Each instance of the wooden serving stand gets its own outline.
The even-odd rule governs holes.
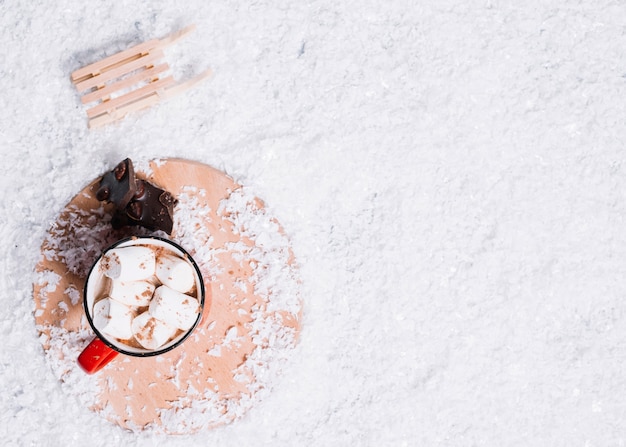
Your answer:
[[[227,423],[239,417],[255,401],[255,390],[271,388],[264,374],[275,366],[270,364],[274,353],[293,348],[297,340],[301,309],[275,309],[271,302],[280,294],[259,293],[255,285],[257,270],[265,268],[263,261],[240,255],[262,249],[241,229],[248,224],[234,224],[233,217],[219,205],[242,187],[225,174],[206,165],[185,160],[169,159],[150,162],[150,173],[143,172],[136,166],[137,175],[171,192],[179,201],[174,214],[175,226],[171,238],[186,248],[198,263],[203,274],[207,293],[207,303],[200,326],[180,347],[157,357],[139,358],[120,355],[96,375],[88,376],[76,364],[76,355],[94,338],[83,312],[82,293],[86,272],[103,248],[122,237],[142,232],[137,226],[114,231],[107,222],[111,209],[97,200],[94,193],[95,180],[72,199],[58,216],[42,246],[42,257],[36,269],[39,279],[34,286],[35,318],[45,352],[54,372],[69,393],[74,393],[91,409],[124,428],[169,433],[190,433]],[[272,337],[279,337],[289,334],[287,346],[272,345]],[[258,332],[259,317],[269,322],[266,332]],[[250,362],[260,351],[270,355],[256,363]],[[252,211],[264,212],[263,204],[256,198]],[[295,271],[292,255],[282,268]]]

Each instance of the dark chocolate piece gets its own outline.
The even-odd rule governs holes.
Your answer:
[[[121,162],[111,171],[103,175],[100,181],[96,194],[96,198],[100,201],[104,201],[115,204],[117,209],[121,209],[125,208],[136,193],[136,182],[134,170],[132,162],[128,157]]]
[[[135,194],[123,210],[116,210],[111,222],[115,230],[124,226],[140,225],[153,231],[161,230],[170,235],[173,227],[173,209],[177,201],[169,192],[165,191],[146,181],[137,179],[136,182]]]

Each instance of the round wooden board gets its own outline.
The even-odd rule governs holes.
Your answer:
[[[202,271],[207,292],[207,303],[201,324],[183,345],[161,356],[141,358],[120,355],[99,373],[89,377],[77,366],[76,357],[94,336],[86,321],[82,305],[82,292],[87,271],[104,248],[124,236],[151,234],[136,226],[114,231],[110,225],[112,205],[104,205],[95,198],[94,189],[99,177],[86,187],[67,204],[51,227],[41,247],[41,259],[36,268],[38,281],[34,284],[35,318],[47,359],[67,392],[76,395],[83,404],[124,428],[169,433],[191,433],[228,423],[241,416],[270,390],[282,364],[297,341],[300,328],[301,305],[297,271],[288,240],[278,222],[268,214],[262,202],[222,172],[200,163],[177,159],[165,159],[134,165],[137,175],[172,193],[179,200],[174,210],[174,229],[170,238],[190,252]]]

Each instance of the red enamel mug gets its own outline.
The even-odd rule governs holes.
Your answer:
[[[119,354],[127,355],[135,357],[146,357],[159,355],[167,352],[179,346],[190,336],[201,320],[205,304],[205,289],[202,275],[196,263],[186,250],[174,242],[167,239],[155,236],[139,237],[133,236],[119,241],[107,248],[96,261],[90,270],[85,283],[83,301],[84,308],[88,321],[97,337],[82,351],[78,358],[78,362],[82,369],[89,374],[93,374],[103,368]],[[168,252],[185,260],[191,265],[195,283],[189,294],[195,298],[199,304],[197,317],[191,327],[184,331],[178,330],[167,342],[155,349],[147,349],[136,343],[131,343],[127,340],[120,340],[109,335],[98,329],[94,323],[94,304],[107,295],[111,280],[104,275],[102,266],[103,258],[109,251],[130,246],[146,246],[160,252]]]

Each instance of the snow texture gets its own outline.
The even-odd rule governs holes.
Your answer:
[[[176,2],[0,0],[0,186],[4,192],[0,207],[0,277],[1,283],[0,434],[3,444],[24,446],[195,445],[246,446],[622,446],[626,444],[626,230],[626,165],[622,143],[626,140],[626,6],[620,1],[376,1],[238,2],[230,0]],[[198,435],[173,437],[129,433],[109,423],[66,393],[45,359],[35,326],[32,290],[41,243],[61,208],[86,184],[127,156],[136,159],[180,157],[198,160],[223,170],[263,199],[286,230],[301,269],[304,316],[301,337],[272,392],[236,422]],[[186,94],[100,130],[87,130],[85,109],[69,78],[71,71],[140,42],[165,35],[192,22],[198,26],[194,34],[165,51],[175,76],[182,80],[211,66],[215,77]]]

